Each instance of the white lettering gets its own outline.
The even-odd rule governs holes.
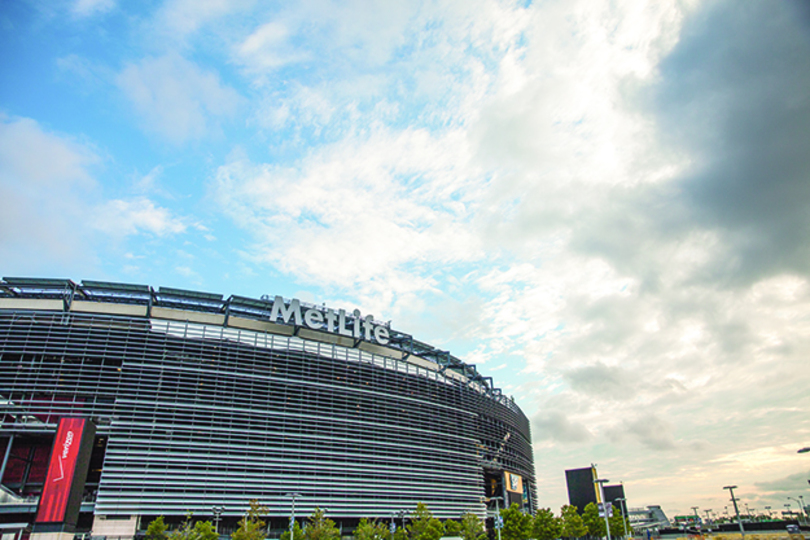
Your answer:
[[[282,296],[275,296],[271,307],[270,320],[274,323],[279,323],[279,319],[285,324],[303,325],[314,330],[323,330],[343,336],[370,341],[374,341],[381,345],[387,345],[390,341],[389,327],[375,324],[373,315],[369,314],[363,317],[359,309],[353,310],[349,316],[344,309],[334,310],[327,307],[325,312],[317,308],[302,309],[299,299],[292,299],[287,306]],[[264,295],[263,299],[270,297]]]
[[[374,329],[374,337],[377,342],[381,345],[387,345],[389,342],[389,333],[387,328],[383,326],[376,326]]]
[[[324,319],[323,313],[316,309],[308,309],[304,314],[304,321],[307,327],[316,330],[322,329],[323,325]]]
[[[373,319],[373,315],[370,314],[365,317],[364,322],[364,339],[370,342],[373,338],[372,333],[373,329],[373,325],[372,323]]]
[[[65,441],[63,444],[62,458],[65,459],[68,457],[69,451],[70,448],[74,439],[74,435],[73,431],[68,431]]]
[[[353,335],[351,330],[346,327],[346,314],[344,309],[339,309],[338,316],[338,334],[348,337],[352,337]]]
[[[354,317],[353,322],[353,338],[357,339],[361,338],[361,313],[357,308],[353,312]]]
[[[289,308],[285,306],[283,298],[280,296],[276,296],[273,303],[270,316],[271,322],[275,323],[278,319],[280,313],[284,323],[289,323],[290,319],[294,318],[294,324],[298,326],[302,325],[302,318],[299,300],[295,299],[291,300]]]
[[[335,311],[328,307],[326,315],[327,325],[327,332],[333,333],[337,330],[335,325],[336,321],[336,316]]]

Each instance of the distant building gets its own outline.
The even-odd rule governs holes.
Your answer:
[[[598,478],[595,466],[585,468],[565,470],[569,502],[570,505],[577,507],[580,514],[588,503],[597,503],[598,499],[594,480]]]
[[[623,484],[617,484],[613,485],[604,485],[604,496],[606,501],[612,504],[614,508],[619,509],[625,516],[628,515],[628,510],[625,497]]]
[[[655,505],[644,508],[629,508],[628,515],[631,527],[636,531],[658,528],[666,528],[671,527],[671,523],[660,506]]]
[[[601,503],[601,496],[595,482],[598,476],[595,466],[590,467],[566,470],[566,479],[568,491],[569,504],[577,507],[580,514],[588,503]],[[605,485],[603,488],[605,501],[612,503],[617,509],[620,505],[622,510],[627,516],[627,508],[625,498],[623,484],[616,484],[614,485]]]

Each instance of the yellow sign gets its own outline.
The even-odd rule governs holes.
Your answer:
[[[522,477],[513,473],[505,472],[506,487],[507,491],[519,493],[523,494],[523,488]]]

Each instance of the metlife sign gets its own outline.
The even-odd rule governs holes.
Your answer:
[[[342,336],[373,342],[382,345],[387,345],[391,339],[388,327],[374,323],[373,315],[362,316],[360,311],[356,309],[349,316],[343,308],[336,311],[330,308],[323,310],[316,308],[302,309],[299,299],[293,299],[287,304],[281,296],[274,296],[270,317],[271,322],[290,324],[306,327],[313,330],[324,331]]]

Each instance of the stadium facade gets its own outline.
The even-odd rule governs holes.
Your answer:
[[[283,528],[292,511],[304,516],[320,506],[337,522],[349,527],[361,517],[396,518],[423,501],[439,519],[456,518],[468,511],[484,517],[494,505],[515,502],[531,513],[535,506],[535,479],[529,422],[518,406],[473,366],[370,317],[279,297],[258,299],[118,283],[5,277],[0,283],[0,406],[4,415],[0,432],[0,522],[29,530],[42,503],[50,456],[69,449],[56,427],[65,419],[84,419],[92,429],[80,476],[86,473],[75,530],[99,536],[133,536],[157,515],[179,518],[190,511],[198,518],[221,513],[225,529],[243,515],[252,498],[268,507],[271,526]]]

